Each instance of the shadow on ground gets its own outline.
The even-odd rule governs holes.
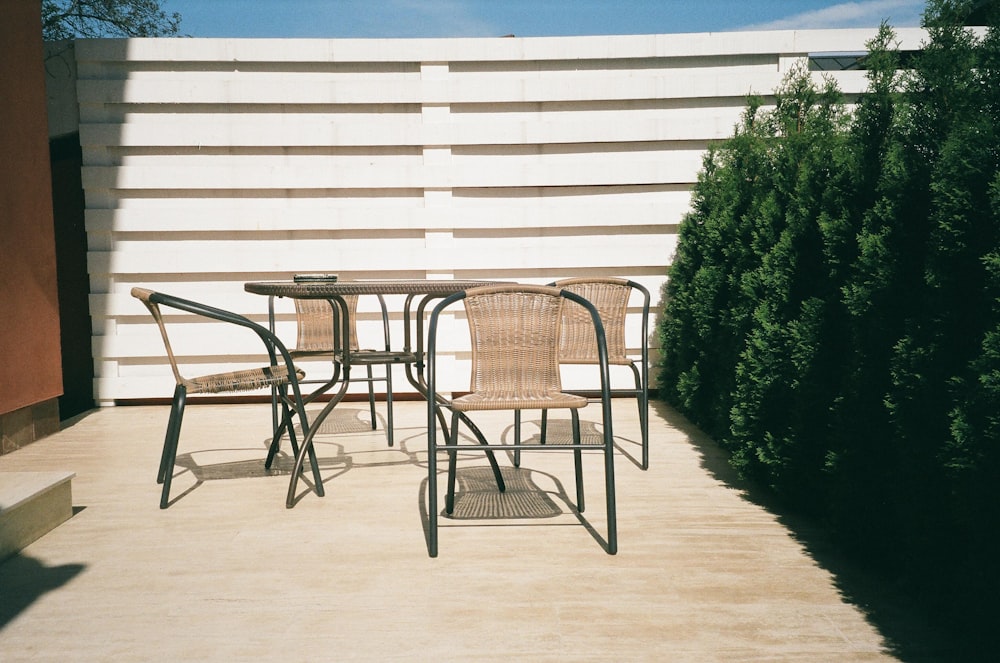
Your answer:
[[[61,587],[68,583],[85,569],[83,564],[70,564],[51,567],[32,557],[21,554],[16,554],[0,563],[0,631],[45,594]]]
[[[932,616],[922,613],[915,604],[872,573],[860,568],[838,551],[823,528],[818,524],[780,507],[766,490],[742,479],[729,463],[729,454],[697,427],[666,403],[651,400],[650,406],[670,425],[686,434],[691,443],[700,453],[702,466],[717,480],[741,492],[744,498],[774,515],[788,530],[793,537],[818,564],[832,575],[836,586],[845,601],[857,607],[883,637],[888,652],[903,661],[918,663],[944,661],[997,661],[997,647],[987,647],[948,635],[935,622]]]

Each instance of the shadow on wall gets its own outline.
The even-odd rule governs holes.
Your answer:
[[[59,398],[59,416],[62,421],[95,407],[93,395],[94,366],[91,342],[92,327],[89,309],[89,278],[87,268],[87,240],[84,216],[84,200],[81,175],[82,155],[78,132],[50,141],[50,156],[52,172],[52,189],[56,250],[56,262],[62,356],[63,393]]]

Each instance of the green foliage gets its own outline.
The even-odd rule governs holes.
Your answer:
[[[763,259],[743,279],[743,297],[754,310],[745,345],[735,368],[737,383],[735,401],[731,411],[731,436],[736,466],[801,500],[810,497],[813,491],[804,488],[821,478],[830,409],[823,383],[836,378],[837,365],[827,353],[839,344],[831,332],[836,301],[835,270],[825,262],[827,232],[837,233],[837,222],[844,214],[843,196],[850,190],[845,147],[846,138],[840,94],[831,82],[818,90],[807,70],[798,67],[791,71],[776,94],[773,126],[781,140],[772,141],[772,207],[769,214],[759,216],[760,237],[769,239],[756,247]],[[796,476],[795,483],[781,479]]]
[[[734,137],[711,149],[693,194],[693,206],[682,225],[661,326],[661,393],[729,450],[735,466],[785,499],[786,504],[821,516],[841,543],[943,609],[999,588],[994,527],[1000,516],[1000,336],[1000,5],[966,0],[930,0],[925,17],[929,40],[909,71],[900,71],[892,30],[884,25],[869,46],[869,88],[848,117],[835,86],[817,84],[805,69],[792,70],[777,91],[772,109],[753,99]],[[962,27],[970,15],[989,22],[985,34]]]
[[[741,341],[751,320],[752,309],[741,295],[741,276],[757,266],[759,258],[753,246],[761,241],[753,224],[743,222],[769,206],[770,159],[765,138],[769,133],[758,119],[759,100],[752,99],[734,138],[718,148],[709,150],[693,199],[694,211],[681,228],[679,246],[671,270],[672,277],[667,292],[673,314],[661,327],[662,347],[675,348],[665,359],[666,370],[676,378],[665,385],[672,401],[680,403],[709,432],[718,437],[728,429],[728,413],[736,379],[731,369],[742,349]]]
[[[181,18],[178,13],[168,14],[161,9],[159,0],[42,0],[43,40],[50,41],[73,38],[110,37],[167,37],[177,35]]]

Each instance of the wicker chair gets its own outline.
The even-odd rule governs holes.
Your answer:
[[[637,400],[641,439],[641,467],[648,470],[649,458],[648,394],[648,341],[647,337],[650,295],[645,287],[633,281],[620,278],[595,278],[581,277],[557,281],[548,285],[572,291],[590,301],[597,309],[603,322],[607,341],[608,361],[610,365],[630,367],[634,380],[634,388],[611,388],[611,396],[631,396]],[[592,324],[587,313],[578,307],[566,307],[561,328],[559,358],[560,364],[577,364],[598,365],[599,359],[593,337]],[[625,333],[627,310],[634,291],[642,295],[640,360],[638,364],[629,356]],[[572,393],[590,396],[593,402],[600,395],[592,392],[567,389]],[[545,439],[547,412],[542,410],[541,439]],[[516,427],[520,429],[520,416],[515,413]]]
[[[317,384],[322,385],[306,397],[307,404],[329,390],[340,378],[344,361],[343,353],[340,349],[337,310],[333,303],[324,299],[295,299],[297,331],[296,347],[289,352],[293,359],[328,357],[333,363],[331,375],[328,379],[303,380],[300,384]],[[368,383],[368,398],[372,431],[377,429],[374,386],[376,382],[384,382],[386,394],[386,433],[389,447],[393,446],[393,404],[392,365],[416,361],[412,353],[391,350],[387,307],[383,297],[376,294],[380,308],[383,330],[383,349],[364,349],[359,347],[356,322],[359,296],[344,296],[348,311],[350,342],[350,366],[365,366],[367,376],[361,379]],[[384,365],[385,373],[380,377],[373,375],[374,365]],[[358,381],[353,376],[345,375],[347,380]]]
[[[509,449],[519,453],[525,449],[572,450],[574,454],[577,511],[585,511],[581,453],[584,448],[602,450],[604,455],[608,536],[606,549],[609,554],[617,553],[617,539],[613,455],[607,353],[603,327],[597,310],[583,298],[569,291],[551,287],[514,284],[476,288],[450,296],[434,307],[428,325],[428,545],[430,557],[436,557],[438,548],[437,453],[440,449],[449,453],[447,490],[445,513],[452,514],[455,506],[456,461],[459,450]],[[581,443],[578,409],[588,405],[587,397],[562,392],[558,364],[559,330],[568,308],[578,308],[589,316],[601,374],[603,441],[600,445]],[[471,426],[480,444],[460,444],[458,433],[460,420],[469,424],[468,413],[486,410],[570,409],[573,425],[573,443],[567,444],[522,443],[518,436],[513,444],[487,444],[475,426]],[[470,392],[447,401],[436,390],[436,352],[438,319],[443,309],[463,299],[470,330],[472,371]],[[445,445],[437,444],[436,419],[441,407],[452,410],[451,424]]]
[[[131,290],[132,296],[142,301],[157,323],[176,382],[157,479],[162,485],[160,508],[167,508],[182,421],[188,394],[214,394],[239,392],[270,388],[277,388],[280,395],[281,422],[272,440],[266,462],[269,467],[282,433],[288,431],[293,450],[298,451],[291,416],[298,416],[304,436],[308,431],[308,423],[298,382],[305,374],[295,367],[287,350],[276,336],[267,329],[238,314],[151,290],[136,287]],[[169,308],[244,327],[254,332],[262,341],[270,362],[267,366],[189,378],[182,376],[168,334],[167,327],[161,307]],[[310,461],[314,479],[319,490],[323,488],[314,452],[310,450]]]

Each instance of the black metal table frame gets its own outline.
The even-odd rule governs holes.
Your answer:
[[[426,399],[428,392],[425,376],[423,321],[429,302],[475,287],[499,283],[498,281],[482,280],[385,279],[381,280],[335,281],[265,281],[244,283],[246,292],[269,296],[269,320],[272,333],[275,325],[274,298],[326,299],[333,306],[335,346],[339,343],[343,358],[343,379],[340,378],[338,365],[332,378],[303,400],[311,402],[330,389],[339,379],[340,387],[304,432],[304,440],[297,455],[286,498],[286,508],[294,507],[297,479],[308,453],[313,447],[313,439],[321,424],[344,398],[349,387],[350,367],[350,343],[342,343],[340,339],[350,339],[350,322],[345,295],[406,295],[403,311],[404,330],[403,353],[412,353],[414,359],[404,362],[408,382]],[[494,454],[487,448],[487,455],[500,491],[504,492],[505,486]],[[471,420],[462,415],[462,420],[481,444],[488,446],[485,436]],[[438,420],[443,432],[447,433],[447,421],[438,407]],[[325,491],[321,481],[314,487],[318,496],[325,496]],[[420,298],[414,316],[413,305],[418,296]],[[416,327],[415,342],[413,331],[414,322]]]

